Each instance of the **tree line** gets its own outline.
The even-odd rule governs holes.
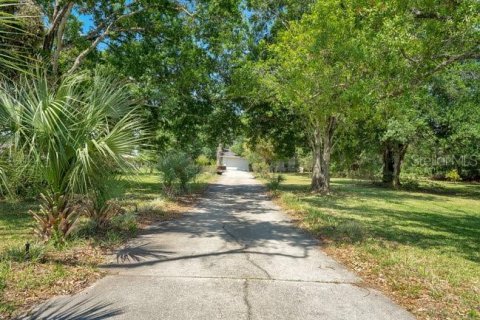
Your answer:
[[[109,189],[95,181],[96,172],[111,172],[110,177],[127,164],[122,159],[133,150],[154,165],[160,155],[179,149],[192,158],[202,155],[213,159],[218,144],[231,145],[241,136],[260,160],[269,162],[276,158],[311,157],[312,191],[329,192],[331,174],[363,172],[380,175],[386,185],[400,187],[402,170],[415,170],[416,174],[441,176],[455,169],[464,179],[477,179],[480,175],[477,159],[479,154],[479,6],[478,1],[364,1],[330,0],[321,1],[193,0],[76,1],[2,0],[0,4],[0,72],[2,76],[2,112],[1,129],[2,161],[3,193],[12,192],[20,195],[49,186],[51,193],[79,194],[85,191]],[[56,172],[42,174],[38,167],[52,169],[55,162]],[[112,144],[109,151],[100,140],[108,138]],[[107,196],[99,196],[99,209]],[[448,159],[443,164],[428,159]],[[119,125],[125,130],[112,130]]]
[[[464,178],[478,179],[480,165],[477,161],[479,154],[479,81],[480,35],[478,29],[480,7],[478,1],[352,1],[334,0],[330,1],[312,1],[301,15],[295,15],[295,2],[288,5],[266,36],[259,40],[238,74],[239,87],[243,89],[246,116],[248,125],[247,136],[249,141],[266,140],[276,149],[279,157],[289,157],[294,154],[291,144],[310,149],[313,156],[312,191],[329,192],[332,160],[336,169],[362,168],[368,171],[381,171],[382,182],[393,187],[400,187],[400,174],[406,161],[417,165],[418,174],[435,175],[439,165],[426,159],[446,159],[443,168],[458,170]],[[369,167],[378,157],[381,156],[381,168]]]

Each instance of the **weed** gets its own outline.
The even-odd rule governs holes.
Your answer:
[[[35,244],[31,245],[29,244],[24,246],[16,246],[9,248],[0,256],[0,260],[6,261],[23,262],[29,261],[32,262],[38,262],[43,260],[45,252],[45,245]]]
[[[349,220],[338,224],[336,228],[337,231],[340,236],[344,239],[346,239],[354,243],[360,242],[364,241],[367,235],[366,229],[365,228],[362,224],[358,222],[353,220]]]
[[[112,228],[119,230],[120,232],[124,232],[128,234],[132,235],[136,234],[138,228],[136,215],[133,213],[123,213],[125,214],[115,216],[112,220]]]
[[[285,182],[285,178],[284,176],[279,174],[280,175],[274,175],[270,177],[268,182],[267,185],[268,189],[272,191],[275,191],[279,189],[280,185],[284,180]]]

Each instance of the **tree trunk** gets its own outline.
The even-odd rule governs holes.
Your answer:
[[[385,147],[383,159],[383,182],[395,188],[401,187],[400,177],[402,163],[407,150],[408,144],[395,143],[393,144],[387,144]]]
[[[55,79],[57,79],[58,74],[58,70],[59,60],[60,54],[63,48],[63,37],[67,21],[73,7],[73,3],[68,3],[66,7],[66,12],[61,19],[55,37],[55,49],[52,55],[52,73]]]
[[[331,137],[327,134],[324,138],[323,148],[322,161],[322,171],[324,183],[322,192],[328,193],[330,190],[330,162],[332,145],[331,141]]]
[[[401,186],[400,179],[401,168],[408,145],[406,144],[398,144],[397,147],[394,158],[394,171],[393,188],[397,188]]]
[[[313,161],[312,175],[311,188],[312,191],[317,192],[323,188],[324,182],[322,174],[322,151],[321,153],[322,147],[322,141],[320,131],[319,129],[315,129],[312,143]]]
[[[321,130],[316,129],[314,133],[313,144],[313,149],[314,163],[312,177],[311,188],[313,192],[319,192],[326,193],[330,192],[330,163],[334,132],[336,128],[336,117],[330,116],[328,119],[325,131],[322,136]]]
[[[220,143],[217,149],[216,159],[217,161],[217,167],[220,166],[222,166],[222,161],[223,149],[223,145],[224,144]]]
[[[74,1],[69,1],[62,5],[64,7],[60,7],[59,1],[55,1],[53,16],[51,17],[50,26],[44,38],[43,45],[43,52],[50,54],[53,47],[54,42],[57,31],[59,26],[65,15],[69,15],[74,4]]]
[[[394,160],[393,151],[391,147],[387,144],[384,149],[383,158],[383,172],[382,179],[383,183],[390,185],[393,183],[394,171]]]

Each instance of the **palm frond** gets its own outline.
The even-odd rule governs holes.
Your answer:
[[[23,73],[28,71],[28,65],[35,62],[35,59],[25,52],[25,47],[17,43],[17,39],[23,38],[28,35],[31,36],[27,30],[22,25],[29,19],[39,17],[34,17],[22,16],[15,13],[15,8],[25,5],[19,1],[7,0],[0,0],[0,76],[4,77],[3,71],[13,71]]]
[[[110,77],[103,77],[96,73],[91,79],[85,74],[78,74],[64,78],[54,87],[50,86],[47,79],[42,73],[35,77],[25,76],[20,85],[12,86],[4,91],[0,91],[0,114],[2,138],[27,156],[32,167],[36,168],[53,192],[64,194],[87,194],[102,189],[102,181],[106,180],[118,170],[128,170],[132,168],[127,156],[142,143],[142,125],[134,102],[129,95],[125,84],[116,82]]]

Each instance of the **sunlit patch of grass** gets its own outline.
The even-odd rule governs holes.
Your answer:
[[[11,247],[12,245],[16,245],[19,243],[24,243],[32,237],[32,231],[33,221],[32,217],[29,213],[29,210],[36,208],[37,204],[33,202],[11,201],[0,201],[0,252]]]
[[[158,172],[140,174],[135,176],[125,176],[124,179],[127,183],[128,187],[127,191],[124,197],[121,201],[122,205],[136,213],[139,218],[139,222],[143,225],[147,225],[155,222],[173,219],[178,217],[188,210],[188,207],[192,206],[198,198],[217,177],[215,172],[205,171],[197,176],[195,180],[188,185],[188,192],[173,198],[165,195],[163,191],[160,176]]]
[[[376,186],[367,181],[344,179],[333,179],[331,195],[322,196],[309,193],[310,178],[306,175],[290,174],[280,188],[280,201],[283,206],[293,211],[303,227],[324,240],[326,251],[362,275],[370,284],[381,288],[421,318],[430,319],[480,319],[480,202],[480,184],[470,184],[421,181],[417,191],[394,190]]]

